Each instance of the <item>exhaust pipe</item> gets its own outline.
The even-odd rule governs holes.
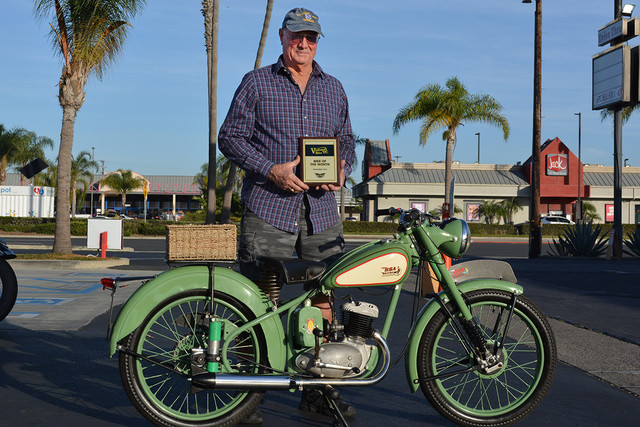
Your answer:
[[[359,378],[345,379],[324,379],[320,378],[302,379],[296,379],[288,376],[250,375],[207,373],[199,374],[191,377],[192,387],[199,389],[210,389],[257,390],[261,391],[274,390],[289,390],[311,388],[320,388],[328,385],[333,386],[366,386],[375,384],[383,378],[389,370],[390,364],[389,349],[387,344],[378,331],[374,331],[373,338],[377,341],[383,360],[383,365],[378,373],[371,378],[357,379]]]

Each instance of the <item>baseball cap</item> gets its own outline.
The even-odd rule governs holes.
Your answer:
[[[310,10],[302,8],[294,8],[286,14],[282,24],[282,28],[286,28],[292,32],[311,31],[318,33],[324,37],[318,20],[318,16]]]

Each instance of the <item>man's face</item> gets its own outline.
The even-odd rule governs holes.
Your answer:
[[[280,37],[283,47],[283,54],[286,65],[290,65],[302,67],[311,65],[316,53],[317,48],[318,34],[312,31],[292,32],[285,28],[279,31]]]

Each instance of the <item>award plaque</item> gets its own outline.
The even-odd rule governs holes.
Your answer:
[[[300,151],[299,177],[306,184],[312,187],[326,184],[339,185],[339,174],[340,166],[339,145],[337,137],[299,137]]]

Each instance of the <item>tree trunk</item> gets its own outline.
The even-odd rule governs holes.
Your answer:
[[[237,168],[234,164],[230,162],[230,166],[224,193],[222,210],[221,211],[220,224],[229,224],[230,220],[231,206],[233,191],[235,184],[237,172]]]
[[[78,110],[69,106],[63,106],[63,115],[62,126],[58,159],[57,180],[56,209],[55,234],[53,249],[53,253],[61,253],[68,254],[72,253],[72,249],[70,231],[70,200],[69,196],[70,192],[70,181],[75,118]]]
[[[8,164],[7,156],[5,154],[0,161],[0,185],[5,185],[6,179],[6,172]]]
[[[205,220],[206,224],[215,224],[216,220],[215,216],[216,206],[216,167],[217,123],[216,119],[217,111],[217,73],[218,51],[218,32],[219,4],[218,0],[205,0],[202,2],[203,8],[203,14],[205,18],[205,35],[207,54],[208,87],[209,133],[209,150],[207,200],[207,212]]]
[[[74,181],[72,188],[72,195],[71,214],[74,219],[76,217],[77,203],[77,197],[76,184]]]
[[[452,167],[453,149],[456,135],[455,133],[455,129],[451,130],[450,128],[449,132],[449,136],[446,143],[445,173],[445,195],[444,200],[448,205],[451,213],[453,213],[454,208],[453,205],[453,201],[450,197],[452,178]]]

